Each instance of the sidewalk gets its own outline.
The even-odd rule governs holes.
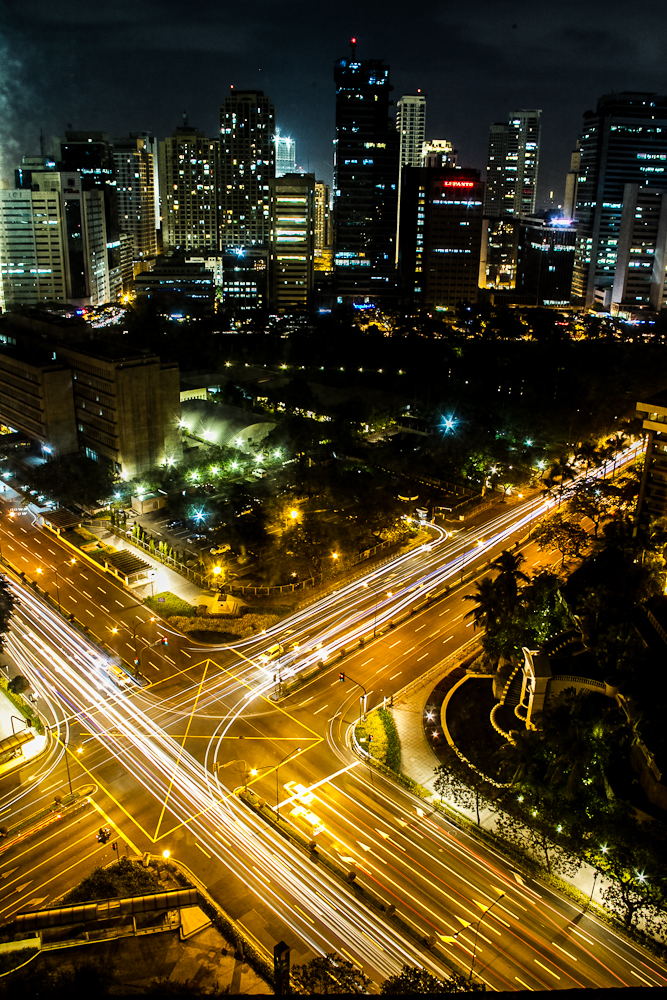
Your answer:
[[[7,696],[0,686],[0,741],[26,729],[25,721],[19,710]],[[21,747],[19,756],[0,764],[0,778],[11,771],[24,766],[31,760],[39,756],[46,746],[48,739],[47,731],[41,736],[36,730],[32,730],[34,738]]]

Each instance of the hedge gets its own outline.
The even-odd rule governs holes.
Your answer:
[[[374,759],[394,772],[400,771],[401,755],[400,742],[394,720],[390,712],[383,708],[377,708],[368,714],[365,721],[358,724],[356,728],[356,739]],[[373,739],[368,741],[369,735]]]
[[[177,616],[188,618],[196,616],[196,607],[170,592],[161,592],[160,594],[146,598],[144,603],[152,610],[164,617]]]

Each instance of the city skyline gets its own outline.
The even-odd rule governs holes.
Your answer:
[[[136,9],[121,5],[109,10],[84,11],[77,4],[53,8],[38,0],[22,5],[9,0],[0,25],[5,71],[0,81],[5,124],[0,136],[3,180],[25,151],[38,152],[40,129],[48,146],[52,135],[62,135],[69,121],[75,129],[99,129],[119,136],[144,128],[164,139],[187,113],[192,125],[210,135],[216,127],[219,105],[232,84],[239,89],[262,88],[276,108],[276,124],[298,141],[300,166],[331,183],[335,93],[330,81],[333,61],[348,54],[349,37],[357,35],[359,58],[381,58],[391,66],[394,107],[401,95],[421,89],[427,99],[426,136],[445,136],[453,142],[462,165],[484,169],[489,124],[505,117],[511,108],[541,107],[543,134],[538,204],[544,206],[551,190],[561,203],[570,154],[582,126],[582,117],[601,94],[619,90],[661,90],[660,23],[667,15],[649,2],[655,30],[648,41],[643,20],[627,13],[619,1],[607,5],[603,22],[598,3],[540,5],[520,14],[509,4],[482,3],[472,15],[449,3],[427,4],[418,19],[401,20],[398,5],[367,5],[362,11],[344,2],[333,16],[323,11],[304,19],[305,6],[298,3],[287,17],[268,7],[255,21],[226,4],[203,4],[196,16],[175,1]],[[137,79],[134,67],[139,48],[145,73]],[[81,53],[94,51],[97,58],[82,61]]]

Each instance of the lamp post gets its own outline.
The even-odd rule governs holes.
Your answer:
[[[248,778],[251,776],[257,776],[259,768],[249,768],[245,759],[241,758],[234,758],[224,763],[214,763],[214,772],[217,773],[234,763],[242,763],[244,767],[244,792],[247,792],[247,788]]]
[[[68,565],[73,566],[76,562],[76,558],[72,558],[62,562],[62,563],[55,567],[54,572],[55,572],[55,576],[57,595],[57,600],[59,612],[62,613],[61,603],[60,602],[59,583],[59,579],[58,575],[59,571],[63,566]]]
[[[278,778],[280,766],[296,754],[301,752],[301,748],[298,747],[283,758],[276,767],[276,818],[279,819],[279,778]]]
[[[484,918],[490,911],[505,895],[504,891],[488,906],[481,906],[483,911],[476,924],[476,928],[473,949],[470,972],[468,978],[470,982],[472,980],[478,939],[480,926]],[[472,925],[472,922],[463,921],[464,926],[452,936],[441,936],[446,943],[452,943],[457,940],[459,934]]]
[[[69,745],[58,735],[58,741],[62,743],[65,753],[65,757],[68,781],[69,785],[70,795],[73,796],[73,792],[69,762],[68,754],[69,752]],[[82,747],[77,748],[77,753],[80,754],[84,751]]]

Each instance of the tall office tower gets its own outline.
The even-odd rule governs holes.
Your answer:
[[[294,173],[296,170],[296,157],[295,140],[290,137],[284,137],[279,134],[279,129],[277,129],[274,139],[275,147],[275,176],[280,177],[287,173]]]
[[[220,109],[220,241],[220,249],[268,245],[270,232],[270,181],[275,177],[275,109],[263,92],[258,90],[238,91],[232,89]]]
[[[62,197],[68,261],[69,277],[68,300],[73,304],[81,306],[98,306],[110,301],[109,260],[104,192],[100,187],[87,188],[84,177],[80,171],[72,172],[59,172],[33,173],[33,183],[37,183],[41,190],[59,191]]]
[[[219,141],[205,136],[201,131],[185,125],[177,128],[172,136],[159,143],[159,168],[162,203],[161,208],[164,250],[180,249],[184,250],[218,248],[219,160]]]
[[[574,219],[577,201],[578,185],[581,162],[581,158],[580,141],[578,139],[576,147],[572,152],[571,156],[570,169],[567,174],[566,178],[563,208],[563,217],[567,219]]]
[[[574,259],[576,223],[562,218],[547,219],[518,220],[518,251],[516,277],[516,302],[554,308],[569,307]]]
[[[597,290],[600,296],[611,293],[615,271],[625,183],[667,187],[667,97],[651,93],[621,92],[603,96],[598,100],[596,112],[588,111],[584,116],[584,129],[581,139],[581,160],[576,208],[578,225],[573,284],[573,300],[588,306],[595,300]]]
[[[313,285],[315,225],[315,178],[313,174],[300,174],[292,173],[271,180],[271,212],[270,273],[271,305],[280,311],[303,310],[309,308]]]
[[[420,162],[416,165],[427,167],[455,167],[457,164],[457,151],[453,149],[452,143],[447,140],[432,139],[422,142]]]
[[[508,122],[492,123],[490,130],[486,188],[485,216],[530,215],[535,213],[540,137],[540,110],[520,110],[511,113]]]
[[[59,191],[35,191],[28,189],[0,190],[0,292],[3,311],[19,305],[37,306],[46,302],[66,303],[69,295],[67,243],[62,201]]]
[[[422,147],[425,136],[425,123],[426,97],[418,91],[416,95],[404,95],[397,103],[396,127],[399,134],[399,144],[400,166],[408,166],[419,167],[421,163]]]
[[[631,317],[639,312],[649,310],[658,312],[665,305],[667,250],[667,187],[642,187],[638,184],[625,184],[613,288],[611,300],[613,312],[624,314]]]
[[[316,271],[331,271],[333,267],[332,232],[330,212],[330,186],[323,182],[315,181],[315,224],[314,247],[314,265]]]
[[[161,235],[160,231],[161,225],[160,219],[161,207],[161,199],[159,177],[159,143],[155,135],[146,131],[134,131],[129,133],[129,138],[136,140],[143,139],[143,148],[152,156],[153,168],[153,181],[154,215],[157,233],[156,232],[157,252],[161,253]]]
[[[115,170],[119,231],[133,237],[134,254],[137,271],[144,269],[148,260],[153,261],[157,253],[154,189],[154,163],[152,154],[147,147],[142,136],[114,140],[113,155]]]
[[[418,307],[445,311],[453,309],[461,302],[477,302],[483,219],[484,185],[477,170],[466,168],[425,168],[405,168],[403,176],[400,264],[401,283],[404,295]]]
[[[389,118],[390,98],[389,67],[381,60],[357,60],[356,55],[356,40],[352,39],[351,58],[338,60],[333,68],[336,91],[336,136],[334,143],[334,256],[338,301],[367,306],[396,290],[395,247],[397,224],[397,191],[399,168],[399,137],[393,120]]]

